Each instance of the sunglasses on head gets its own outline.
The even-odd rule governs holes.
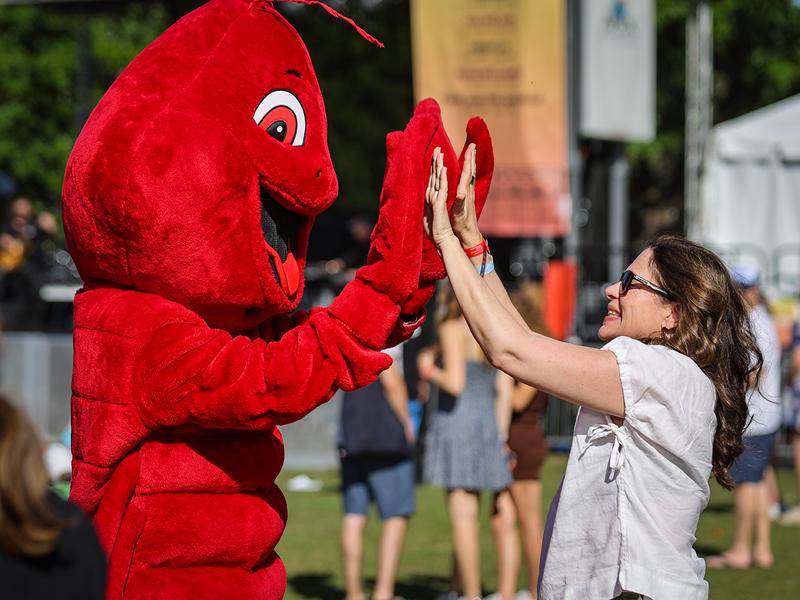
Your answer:
[[[644,278],[636,274],[629,270],[625,270],[620,277],[620,293],[625,294],[630,288],[634,280],[640,283],[668,300],[672,301],[672,296],[667,291]]]

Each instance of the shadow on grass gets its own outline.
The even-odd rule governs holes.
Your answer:
[[[441,594],[447,590],[449,581],[448,578],[439,576],[419,575],[414,575],[397,581],[395,587],[395,595],[411,600],[434,600]],[[374,587],[374,581],[370,581],[371,587]]]
[[[287,582],[289,587],[296,593],[304,598],[326,600],[345,597],[344,590],[331,584],[331,574],[321,573],[306,573],[290,577]]]
[[[723,552],[723,548],[719,546],[714,546],[703,544],[695,544],[694,549],[698,556],[698,557],[703,558],[709,556],[718,555]]]
[[[733,503],[716,503],[710,504],[704,509],[704,512],[718,514],[733,513],[734,509]]]
[[[324,573],[303,573],[289,578],[287,583],[290,589],[301,597],[316,600],[330,600],[345,597],[344,590],[334,585],[330,574]],[[396,581],[395,595],[405,598],[416,600],[435,600],[442,592],[446,591],[448,584],[448,578],[437,576],[416,575]],[[374,589],[375,579],[368,579],[365,584],[367,590]]]

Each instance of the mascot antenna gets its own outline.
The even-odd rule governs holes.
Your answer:
[[[371,35],[363,29],[353,20],[343,15],[330,6],[319,0],[261,0],[263,3],[272,5],[277,2],[291,2],[309,5],[319,5],[332,16],[348,23],[366,40],[380,48],[384,48],[384,44]]]

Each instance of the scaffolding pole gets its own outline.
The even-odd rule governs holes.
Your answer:
[[[707,0],[696,0],[694,7],[687,20],[686,41],[686,89],[685,146],[684,219],[685,230],[691,237],[699,225],[700,185],[706,141],[712,125],[713,43],[712,33],[713,27],[712,10]]]

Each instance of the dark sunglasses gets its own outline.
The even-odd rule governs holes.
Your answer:
[[[672,301],[672,296],[667,291],[629,270],[625,270],[620,277],[620,294],[626,294],[634,280],[649,288],[666,299]]]

